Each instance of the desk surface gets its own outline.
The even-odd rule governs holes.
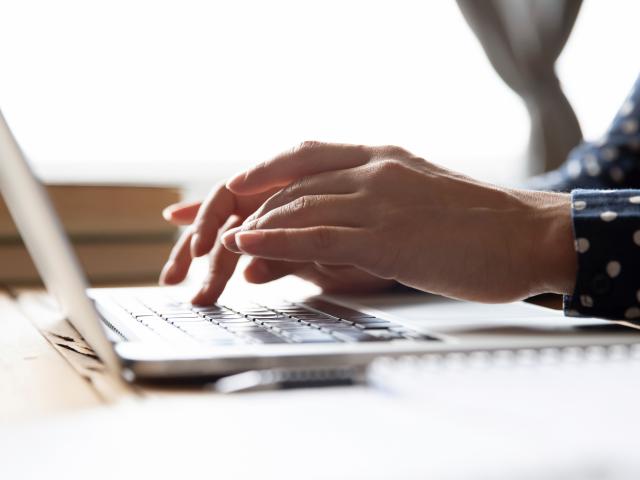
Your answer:
[[[527,389],[505,390],[505,400],[494,392],[466,391],[459,381],[418,398],[400,396],[396,393],[364,388],[259,393],[226,397],[204,389],[146,389],[123,384],[104,373],[102,367],[74,329],[52,308],[50,297],[38,290],[5,290],[0,293],[0,447],[3,474],[12,479],[53,478],[164,478],[210,478],[214,470],[220,478],[379,478],[436,478],[441,479],[484,478],[586,478],[615,479],[640,478],[640,460],[636,460],[634,437],[640,426],[634,415],[640,393],[634,378],[616,393],[610,381],[604,390],[591,380],[585,389],[564,391],[552,384],[550,396],[540,390],[532,403]],[[609,400],[616,408],[603,407]]]

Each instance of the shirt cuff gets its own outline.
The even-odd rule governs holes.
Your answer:
[[[578,267],[574,293],[564,297],[564,311],[567,316],[585,316],[612,319],[640,320],[640,190],[573,190],[572,195],[572,216]]]

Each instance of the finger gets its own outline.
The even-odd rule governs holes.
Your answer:
[[[187,228],[182,233],[172,250],[169,257],[160,274],[159,283],[165,285],[171,285],[181,282],[185,278],[191,264],[190,245],[192,234],[192,228]]]
[[[346,194],[356,192],[359,186],[357,169],[352,169],[347,172],[343,171],[337,172],[327,172],[303,178],[278,191],[264,202],[261,207],[246,219],[244,223],[249,223],[270,211],[289,203],[302,196],[326,194]]]
[[[223,247],[220,242],[216,242],[211,254],[208,272],[202,287],[198,293],[193,297],[192,302],[197,305],[205,305],[214,303],[222,293],[234,271],[240,256]],[[241,223],[241,218],[233,216],[229,220],[221,230],[221,232],[237,226]]]
[[[195,258],[203,255],[210,251],[216,242],[218,231],[221,227],[234,212],[235,208],[235,196],[223,185],[213,189],[206,200],[202,204],[197,214],[193,224],[194,232],[191,241],[191,255]]]
[[[290,262],[283,261],[269,260],[258,258],[253,258],[244,270],[244,275],[246,280],[252,283],[261,284],[276,280],[291,274],[294,274],[312,265],[308,263]]]
[[[237,194],[244,195],[261,192],[271,188],[284,186],[300,178],[324,172],[355,167],[367,163],[371,157],[371,149],[363,146],[342,144],[329,144],[314,142],[305,142],[298,147],[288,152],[283,153],[244,172],[237,175],[227,182],[227,188]]]
[[[163,210],[162,214],[165,220],[177,225],[188,225],[192,224],[200,207],[201,202],[190,202],[188,203],[178,203],[170,205]]]
[[[302,262],[317,262],[334,265],[346,265],[365,266],[369,263],[366,258],[370,255],[369,249],[363,247],[372,243],[368,241],[366,232],[360,229],[345,227],[313,227],[297,229],[282,229],[247,231],[239,232],[236,236],[236,241],[241,251],[252,256],[269,259]]]
[[[312,227],[349,227],[356,228],[361,226],[367,210],[360,207],[353,195],[312,196],[306,196],[300,197],[290,203],[269,212],[253,221],[225,233],[221,240],[224,246],[233,251],[239,252],[237,245],[237,233],[254,230],[289,229],[296,229]]]

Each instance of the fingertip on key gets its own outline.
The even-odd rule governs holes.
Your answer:
[[[199,306],[204,306],[213,304],[217,299],[219,295],[214,291],[210,284],[204,284],[201,288],[193,297],[191,300],[191,304]]]

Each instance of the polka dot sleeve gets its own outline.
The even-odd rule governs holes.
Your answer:
[[[575,237],[575,247],[578,260],[578,271],[575,289],[572,295],[565,297],[564,305],[566,316],[592,316],[613,319],[640,320],[640,190],[625,189],[621,190],[572,190],[572,212]]]
[[[640,188],[640,76],[603,137],[594,142],[583,142],[572,150],[566,162],[556,170],[534,177],[527,182],[527,187],[537,190],[548,190],[569,192],[576,188],[591,189],[607,189]]]

